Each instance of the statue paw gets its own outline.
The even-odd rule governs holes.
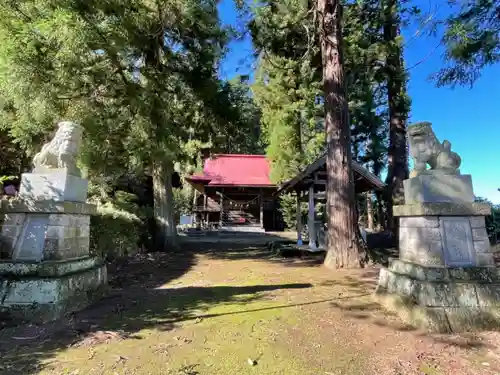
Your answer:
[[[460,167],[461,160],[459,156],[459,155],[454,152],[448,150],[440,153],[438,155],[436,159],[436,169],[455,171]]]

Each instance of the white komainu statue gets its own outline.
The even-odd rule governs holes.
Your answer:
[[[459,168],[461,164],[461,157],[455,152],[451,151],[451,143],[446,140],[440,143],[435,134],[432,128],[432,124],[428,122],[422,122],[408,126],[408,132],[411,155],[414,160],[414,170],[411,172],[410,177],[415,177],[422,174],[436,173],[455,174],[460,174]],[[430,167],[430,170],[427,170],[427,163]]]
[[[77,159],[82,141],[83,129],[79,124],[67,121],[58,123],[58,129],[52,140],[44,145],[41,151],[34,156],[33,161],[34,168],[33,172],[46,172],[55,169],[65,169],[69,175],[80,176],[80,172],[76,164]]]

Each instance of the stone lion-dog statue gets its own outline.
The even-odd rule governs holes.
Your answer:
[[[44,145],[41,151],[34,156],[33,160],[34,172],[46,172],[55,169],[62,169],[66,170],[68,174],[80,177],[80,170],[78,169],[76,161],[79,153],[82,141],[83,129],[79,124],[67,121],[58,123],[58,129],[52,140]]]
[[[414,161],[414,168],[409,177],[415,177],[422,174],[431,173],[460,174],[459,168],[461,163],[461,157],[455,152],[451,151],[451,144],[448,140],[444,140],[442,144],[438,140],[432,128],[432,124],[428,122],[420,122],[412,125],[408,127],[408,135],[411,155]],[[427,163],[430,167],[430,170],[427,170]]]

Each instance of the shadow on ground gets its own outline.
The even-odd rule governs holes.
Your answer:
[[[283,264],[284,266],[297,267],[302,267],[319,266],[323,264],[325,252],[313,253],[305,251],[291,248],[284,251],[280,251],[280,245],[288,246],[293,245],[296,241],[283,239],[277,239],[273,236],[264,236],[257,242],[257,237],[248,239],[239,243],[226,243],[226,247],[220,246],[216,247],[212,246],[206,246],[205,254],[214,259],[234,260],[251,259],[266,261]],[[367,234],[368,255],[372,264],[386,266],[390,258],[399,256],[397,248],[395,247],[393,234],[389,232],[380,232]],[[267,244],[261,239],[270,239]],[[269,246],[273,242],[276,246]]]
[[[85,310],[74,314],[60,321],[38,326],[28,325],[0,329],[0,374],[36,374],[44,367],[43,362],[53,357],[59,350],[76,345],[81,345],[82,341],[97,339],[111,334],[128,339],[141,339],[136,333],[143,329],[152,328],[162,330],[171,330],[179,323],[190,320],[206,319],[231,313],[213,314],[204,314],[203,311],[215,304],[243,305],[255,300],[266,299],[266,292],[284,289],[308,288],[313,285],[306,283],[298,283],[267,285],[235,286],[222,286],[160,287],[167,282],[179,277],[188,271],[196,262],[196,254],[184,248],[183,253],[165,254],[150,254],[120,262],[109,267],[111,292],[107,296]],[[253,312],[249,310],[234,312],[238,313]]]
[[[411,325],[403,323],[395,313],[386,310],[373,298],[373,294],[369,293],[369,298],[358,298],[354,300],[337,300],[330,302],[330,306],[335,310],[341,311],[344,316],[357,320],[366,322],[381,327],[387,328],[401,332],[411,332],[423,338],[430,338],[436,342],[464,349],[487,349],[494,348],[489,344],[484,342],[477,333],[466,333],[453,335],[449,334],[434,334],[423,331]],[[334,281],[335,285],[340,285],[346,287],[350,293],[355,293],[361,296],[368,291],[374,291],[376,287],[379,273],[379,268],[368,268],[353,276],[345,276]],[[334,285],[329,282],[325,282],[320,285],[327,286]]]
[[[39,326],[8,327],[0,330],[0,374],[34,374],[43,369],[45,361],[50,360],[62,349],[81,344],[98,336],[113,333],[123,338],[141,340],[137,332],[148,328],[169,331],[185,321],[214,318],[219,316],[250,313],[263,310],[287,308],[324,303],[337,310],[341,310],[346,317],[401,331],[414,331],[413,327],[403,325],[389,314],[383,311],[379,305],[370,298],[376,285],[379,269],[375,267],[332,274],[332,279],[315,285],[322,287],[342,287],[346,290],[345,294],[330,298],[330,289],[324,297],[292,304],[278,305],[256,309],[244,305],[257,300],[266,300],[272,291],[287,289],[300,289],[313,287],[308,283],[295,283],[240,286],[214,286],[164,287],[165,284],[182,276],[196,264],[198,256],[228,260],[251,259],[276,262],[286,267],[309,267],[320,266],[323,260],[321,256],[304,257],[300,259],[278,257],[275,251],[263,245],[198,243],[183,246],[181,251],[169,254],[147,254],[119,262],[109,266],[111,292],[108,296],[87,309],[60,321]],[[457,337],[443,335],[434,337],[436,341],[464,348],[484,348],[483,343],[473,335]],[[206,310],[215,305],[231,304],[243,306],[232,311],[211,314]]]

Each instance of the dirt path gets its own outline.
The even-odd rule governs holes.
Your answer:
[[[275,259],[267,250],[236,245],[230,250],[227,244],[218,250],[213,243],[209,248],[184,249],[182,254],[147,256],[110,269],[112,291],[109,296],[90,308],[63,321],[40,326],[5,328],[0,331],[0,374],[142,374],[225,375],[242,374],[326,375],[419,374],[437,375],[454,374],[500,374],[500,334],[493,332],[476,335],[457,336],[427,335],[402,324],[398,319],[383,312],[371,297],[378,274],[378,269],[333,272],[326,270],[313,259]]]

